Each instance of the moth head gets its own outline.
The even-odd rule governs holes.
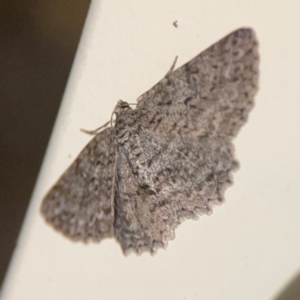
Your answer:
[[[115,108],[115,111],[119,109],[119,110],[122,109],[129,108],[129,105],[126,101],[120,100],[119,99]]]
[[[131,108],[127,102],[122,100],[118,100],[117,105],[115,107],[111,116],[111,127],[113,120],[112,122],[113,116],[115,113],[116,117],[118,117],[122,111],[131,110]]]

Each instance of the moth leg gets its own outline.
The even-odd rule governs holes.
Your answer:
[[[176,56],[169,70],[164,77],[164,78],[171,74],[173,72],[177,62],[178,56]]]
[[[176,56],[169,70],[162,79],[166,78],[169,75],[173,72],[176,65],[176,64],[178,57],[179,56]],[[136,102],[138,103],[144,96],[148,91],[144,93],[137,98]]]
[[[98,128],[97,128],[94,130],[90,130],[82,129],[82,128],[79,130],[85,133],[90,135],[94,135],[98,134],[100,130],[108,126],[111,122],[111,120],[107,122]]]

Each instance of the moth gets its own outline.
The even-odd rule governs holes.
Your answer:
[[[246,121],[254,103],[254,97],[258,88],[258,44],[253,30],[249,28],[240,28],[222,39],[176,70],[172,67],[166,76],[138,99],[136,107],[132,108],[127,102],[119,100],[113,112],[115,116],[114,123],[97,132],[94,137],[50,190],[43,200],[41,207],[41,212],[47,222],[72,240],[98,242],[107,237],[115,237],[119,242],[124,252],[132,251],[140,253],[146,250],[153,254],[160,248],[165,248],[170,240],[175,239],[174,229],[185,219],[196,219],[199,215],[212,213],[213,207],[224,202],[224,191],[232,182],[232,173],[237,167],[232,140]]]

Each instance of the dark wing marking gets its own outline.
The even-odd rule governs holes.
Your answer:
[[[235,136],[240,128],[246,121],[254,102],[254,96],[258,87],[258,60],[257,41],[253,30],[245,28],[237,30],[216,43],[184,65],[168,75],[143,95],[138,103],[137,108],[141,115],[138,122],[142,127],[151,129],[158,133],[174,132],[182,134],[192,134],[203,135],[210,134]]]

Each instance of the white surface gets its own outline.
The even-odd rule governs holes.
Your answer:
[[[32,200],[2,294],[2,300],[25,299],[87,299],[91,300],[98,299],[218,299],[271,299],[300,269],[300,174],[300,87],[300,34],[299,1],[252,0],[148,1],[93,0],[79,49],[45,161]],[[260,43],[261,65],[260,90],[256,98],[256,105],[249,120],[235,140],[236,153],[242,167],[234,176],[235,184],[226,191],[226,204],[216,208],[214,215],[210,217],[203,216],[198,222],[187,221],[176,230],[176,239],[170,243],[166,251],[162,250],[154,257],[148,255],[124,257],[118,244],[112,239],[105,240],[100,244],[85,245],[71,242],[45,224],[39,213],[39,207],[43,196],[91,137],[79,132],[79,128],[93,129],[107,121],[118,99],[131,102],[161,79],[168,70],[175,56],[179,55],[178,66],[189,60],[225,35],[242,26],[250,26],[255,29]],[[178,20],[178,29],[172,25],[173,20]]]

